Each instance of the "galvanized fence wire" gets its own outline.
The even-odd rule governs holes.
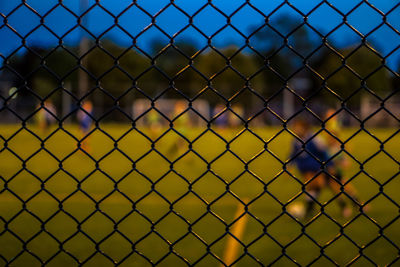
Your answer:
[[[331,1],[315,1],[315,6],[305,13],[290,1],[283,1],[267,14],[250,0],[245,1],[229,14],[211,0],[207,1],[192,14],[183,9],[177,1],[171,1],[154,14],[142,7],[139,1],[133,1],[117,14],[109,11],[101,1],[96,1],[87,6],[83,12],[78,14],[63,1],[59,1],[45,13],[40,13],[25,0],[21,0],[13,9],[0,14],[2,18],[0,29],[11,31],[20,38],[20,45],[10,54],[0,54],[3,64],[1,71],[10,73],[25,82],[19,85],[18,90],[7,95],[1,95],[1,112],[9,112],[18,119],[19,129],[9,136],[0,135],[2,142],[0,153],[9,152],[21,162],[21,169],[10,178],[0,177],[3,185],[0,194],[9,193],[21,202],[21,211],[6,220],[0,215],[1,223],[0,238],[9,233],[21,243],[21,251],[11,259],[0,254],[2,265],[11,266],[23,253],[28,253],[44,266],[62,253],[67,254],[79,265],[84,265],[99,253],[112,264],[119,265],[136,253],[151,265],[158,265],[171,255],[178,257],[182,263],[191,266],[199,264],[207,257],[212,257],[224,266],[238,264],[244,256],[252,258],[255,265],[272,265],[284,258],[295,264],[301,265],[286,251],[301,238],[306,237],[319,249],[320,255],[307,265],[316,263],[323,258],[335,265],[339,265],[325,251],[340,238],[344,238],[357,248],[359,254],[347,264],[352,265],[362,259],[377,264],[364,252],[379,239],[385,239],[398,252],[389,266],[398,264],[400,248],[384,231],[400,218],[399,213],[385,225],[380,224],[365,212],[367,205],[382,195],[399,209],[400,205],[383,189],[397,177],[399,171],[383,183],[364,169],[365,165],[378,154],[383,153],[398,165],[398,160],[385,150],[385,146],[398,135],[399,129],[384,140],[379,139],[364,125],[379,112],[385,112],[399,124],[399,118],[385,104],[397,94],[396,89],[384,97],[367,86],[368,79],[383,69],[398,79],[400,74],[389,66],[387,60],[399,50],[400,44],[384,56],[368,43],[369,38],[384,25],[400,36],[399,29],[389,23],[387,16],[398,11],[400,3],[394,3],[392,8],[382,11],[369,1],[363,0],[346,12],[339,8]],[[305,189],[320,174],[328,175],[340,185],[340,193],[322,203]],[[364,217],[378,228],[379,236],[364,245],[359,244],[346,234],[345,229],[360,217]],[[362,5],[366,5],[382,17],[381,23],[366,33],[362,33],[348,22],[348,17]],[[322,169],[307,183],[288,169],[291,163],[302,152],[307,153],[320,163]],[[361,174],[368,176],[379,188],[377,193],[361,204],[343,189]],[[327,160],[322,161],[307,149],[307,144],[322,133],[326,134],[340,143],[340,149]],[[359,171],[343,183],[327,171],[326,166],[340,154],[345,154],[359,166]],[[340,234],[321,246],[306,230],[323,215],[340,228]],[[115,184],[115,190],[98,200],[84,190],[81,185],[95,172],[100,172]],[[342,18],[342,22],[324,34],[307,20],[319,7],[326,5]],[[249,165],[265,152],[281,164],[282,169],[268,182],[249,170]],[[245,243],[231,232],[232,226],[247,215],[263,226],[263,233],[250,243]],[[352,155],[346,146],[361,133],[366,134],[380,144],[378,151],[362,161]],[[361,75],[347,64],[350,57],[360,49],[366,49],[380,59],[380,65],[366,75]],[[288,216],[302,228],[297,237],[283,245],[268,229],[283,216]],[[281,159],[269,146],[283,133],[289,134],[303,144],[303,150],[289,159]],[[117,187],[133,172],[138,173],[151,184],[151,190],[135,201]],[[344,195],[358,207],[357,215],[343,225],[326,211],[326,207]],[[250,211],[249,207],[264,195],[268,195],[282,206],[282,212],[272,220],[265,222]],[[264,186],[264,191],[252,200],[245,200],[231,191],[231,186],[247,173]],[[99,163],[116,151],[123,155],[132,165],[132,170],[118,180],[101,168]],[[209,173],[213,174],[225,185],[226,191],[211,202],[195,191],[194,185]],[[205,240],[193,230],[194,226],[209,214],[224,224],[226,231],[211,243]],[[101,209],[99,205],[116,191],[123,195],[132,205],[131,211],[117,220]],[[103,89],[100,80],[117,68],[132,80],[132,85],[117,97]],[[224,221],[211,207],[226,195],[230,195],[244,206],[244,212],[231,222]],[[118,226],[134,212],[151,224],[151,231],[136,240],[131,240]],[[95,203],[95,209],[82,221],[64,209],[64,204],[79,191]],[[132,132],[139,134],[150,143],[151,149],[138,158],[134,160],[121,149],[119,142]],[[45,220],[26,207],[28,203],[43,191],[58,202],[59,210]],[[170,165],[170,169],[155,181],[139,170],[136,166],[151,153],[155,153]],[[329,87],[329,79],[344,69],[357,77],[360,87],[343,97]],[[49,177],[40,177],[27,166],[29,161],[44,150],[58,162],[60,168]],[[361,40],[346,56],[328,40],[341,26],[348,26]],[[194,148],[194,143],[210,132],[226,145],[226,150],[210,161]],[[114,230],[98,241],[82,229],[82,225],[97,213],[102,213],[114,226]],[[348,101],[362,90],[380,103],[380,107],[363,119],[347,106]],[[157,189],[157,184],[172,173],[180,177],[187,185],[187,192],[172,202]],[[359,125],[357,131],[344,140],[324,126],[341,112],[347,114]],[[213,44],[214,38],[227,28],[232,29],[246,41],[229,57]],[[283,86],[267,98],[251,86],[251,81],[265,69],[277,76]],[[226,23],[212,35],[208,35],[196,25],[195,17],[208,7],[226,19]],[[46,54],[41,54],[27,44],[27,38],[42,26],[60,42]],[[157,225],[172,213],[187,225],[187,232],[175,241],[171,241],[157,231]],[[244,135],[249,133],[264,144],[264,149],[249,160],[244,159],[230,147]],[[119,24],[120,17],[134,7],[146,14],[152,22],[135,35]],[[175,38],[190,27],[207,40],[207,44],[191,56],[176,44]],[[41,184],[41,189],[25,200],[8,185],[22,172],[27,172]],[[229,182],[212,169],[212,165],[228,153],[243,164],[243,171]],[[41,224],[41,230],[28,239],[22,238],[8,226],[24,212],[28,213]],[[283,175],[288,175],[301,186],[301,191],[285,203],[268,188]],[[322,75],[308,63],[323,48],[337,56],[342,64],[328,75]],[[84,23],[85,17],[95,8],[99,8],[113,18],[114,24],[99,35],[94,35]],[[280,247],[282,253],[270,262],[263,262],[248,249],[265,235]],[[84,147],[85,140],[98,130],[114,143],[114,148],[100,158],[95,158]],[[169,210],[155,222],[136,206],[151,194],[156,194],[168,204]],[[117,139],[101,127],[101,122],[116,109],[131,123],[131,128]],[[227,263],[218,255],[213,252],[212,247],[227,236],[234,238],[242,247],[243,251],[234,262]],[[249,33],[242,32],[232,21],[232,17],[245,8],[250,8],[264,18],[264,22]],[[81,180],[63,164],[78,151],[83,153],[95,163],[95,169]],[[117,233],[132,246],[132,250],[118,262],[100,248],[101,244]],[[40,148],[27,158],[22,157],[8,145],[22,130],[30,133],[31,138],[40,142]],[[206,171],[192,181],[175,169],[176,164],[189,154],[193,154],[207,166]],[[187,18],[187,24],[172,35],[157,23],[157,18],[171,6]],[[102,38],[115,27],[131,38],[131,45],[117,56],[105,48]],[[46,185],[57,172],[63,172],[76,182],[76,189],[63,199],[59,199]],[[76,232],[62,241],[45,226],[60,213],[65,214],[76,223]],[[58,8],[62,8],[76,19],[77,24],[60,35],[45,23],[47,17]],[[172,160],[158,149],[156,144],[170,133],[174,133],[184,140],[187,151]],[[40,19],[40,23],[26,33],[21,33],[7,22],[20,8],[27,8]],[[61,159],[46,147],[46,142],[60,132],[66,134],[78,144],[75,150]],[[271,23],[271,18],[282,8],[288,6],[302,18],[301,22],[286,34]],[[132,48],[142,54],[151,62],[150,66],[137,76],[131,75],[119,63]],[[206,211],[193,222],[175,210],[176,205],[189,195],[195,195],[206,207]],[[192,96],[186,94],[174,84],[185,70],[193,71],[204,80],[207,86]],[[169,247],[169,251],[156,261],[136,248],[138,244],[154,233]],[[59,246],[58,252],[45,260],[29,249],[28,245],[43,233],[50,235]],[[53,52],[60,48],[75,60],[76,66],[62,77],[45,63]],[[305,195],[314,200],[319,214],[308,221],[301,220],[288,211],[288,207]],[[228,69],[242,79],[244,86],[229,98],[212,85]],[[188,236],[192,236],[206,247],[206,253],[194,261],[190,261],[175,250],[175,246]],[[303,26],[318,36],[320,43],[306,54],[292,46],[289,40]],[[83,104],[98,89],[113,100],[113,106],[98,117],[82,108]],[[226,63],[224,67],[210,76],[203,73],[194,63],[205,50],[211,51],[222,58]],[[305,70],[320,79],[321,84],[306,97],[290,86],[290,80]],[[136,41],[151,28],[156,28],[169,42],[153,56]],[[224,103],[224,110],[209,118],[195,108],[193,103],[210,91]],[[251,39],[264,28],[282,38],[280,45],[267,55],[252,45]],[[250,51],[265,63],[262,67],[250,75],[245,75],[231,63],[244,50]],[[100,75],[93,74],[85,64],[85,60],[95,49],[99,49],[110,57],[114,63],[111,68]],[[44,138],[26,125],[43,109],[56,120],[57,127]],[[267,111],[280,125],[280,130],[267,140],[260,136],[250,125]],[[235,137],[229,140],[211,125],[228,112],[233,114],[239,121],[242,128]],[[193,112],[205,125],[196,138],[190,139],[176,127],[177,121],[189,112]],[[166,53],[171,48],[186,60],[187,64],[172,76],[155,63],[159,57]],[[167,130],[154,139],[137,124],[153,110],[167,123]],[[27,81],[43,68],[58,81],[58,85],[43,97]],[[288,125],[305,113],[318,123],[318,131],[303,141]],[[301,108],[285,118],[269,104],[284,92],[289,92],[296,100],[301,102]],[[173,119],[156,105],[171,89],[185,101],[185,107]],[[271,60],[284,50],[288,50],[302,61],[287,77],[271,64]],[[74,101],[75,107],[62,117],[58,116],[44,102],[60,90]],[[233,103],[247,91],[264,106],[247,119],[233,108]],[[94,123],[94,127],[82,137],[77,136],[65,127],[66,121],[74,117],[78,111],[84,112]],[[340,103],[334,113],[324,119],[309,106],[323,91]],[[96,250],[82,261],[64,245],[78,235],[83,235],[94,244]],[[135,118],[118,104],[133,90],[151,104]],[[21,73],[10,62],[23,48],[36,56],[41,61],[38,66],[27,73]],[[137,84],[152,69],[170,84],[152,96]],[[73,92],[65,87],[65,79],[76,70],[94,80],[94,86],[89,86],[85,91]],[[92,40],[85,52],[80,54],[63,42],[66,36],[79,28]],[[40,105],[31,112],[23,114],[10,103],[22,88]]]

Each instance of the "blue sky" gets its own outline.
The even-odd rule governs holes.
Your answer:
[[[27,45],[36,45],[50,47],[58,45],[60,36],[67,45],[76,45],[83,31],[77,25],[77,19],[69,11],[80,15],[79,0],[64,0],[62,5],[49,12],[60,1],[56,0],[25,0],[28,6],[23,6],[13,11],[21,2],[20,0],[0,1],[0,12],[7,16],[8,28],[1,22],[0,27],[0,53],[5,57],[21,45],[21,37],[14,33],[13,29],[26,39]],[[94,0],[89,0],[89,6],[95,5],[90,11],[85,17],[87,23],[88,35],[100,36],[105,30],[112,28],[102,38],[113,40],[121,45],[132,45],[132,39],[129,35],[136,36],[152,23],[150,16],[155,14],[171,2],[167,0],[136,0],[143,10],[133,6],[117,19],[119,24],[126,32],[115,26],[114,18],[96,4]],[[364,2],[347,17],[348,23],[362,33],[366,34],[382,23],[382,15]],[[325,3],[308,16],[308,22],[319,31],[325,35],[343,21],[343,16]],[[227,19],[212,7],[208,6],[193,17],[193,24],[207,36],[211,36],[227,23]],[[189,18],[175,7],[171,6],[156,17],[156,25],[168,34],[173,35],[186,26],[189,22]],[[383,55],[387,55],[400,45],[400,36],[385,24],[367,38]],[[231,23],[246,35],[254,25],[259,25],[264,21],[264,17],[247,4],[240,11],[231,16]],[[212,38],[213,44],[218,47],[222,47],[234,44],[239,46],[244,44],[245,39],[232,28],[228,27]],[[342,26],[331,35],[331,41],[341,47],[361,42],[360,38],[349,26]],[[137,45],[145,49],[150,49],[149,44],[154,40],[167,43],[169,39],[157,27],[152,26],[137,38]],[[194,28],[190,27],[176,36],[176,40],[189,40],[199,47],[205,46],[208,40]],[[100,0],[100,4],[114,15],[118,15],[131,4],[133,0]],[[192,15],[208,2],[204,0],[174,0],[175,4],[188,14]],[[244,0],[213,0],[212,3],[228,16],[246,1]],[[281,4],[283,0],[249,0],[251,4],[267,15]],[[362,0],[329,0],[339,11],[345,14],[359,4]],[[289,0],[288,2],[305,14],[318,4],[321,0]],[[398,0],[369,0],[370,4],[386,13],[398,4]],[[400,6],[388,13],[386,20],[395,29],[400,30]],[[281,15],[288,14],[301,19],[302,15],[286,4],[270,17],[272,21]],[[390,66],[397,68],[400,57],[400,49],[392,54],[388,59]],[[31,8],[44,17],[43,24]]]

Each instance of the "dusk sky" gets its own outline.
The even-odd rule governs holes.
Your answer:
[[[13,11],[22,2],[18,0],[7,1],[1,0],[0,5],[1,16],[7,16],[8,26],[0,23],[0,54],[5,57],[21,45],[21,38],[8,27],[14,28],[21,36],[26,37],[27,45],[35,45],[49,47],[58,46],[59,40],[55,34],[62,38],[66,45],[76,45],[82,33],[81,29],[77,26],[77,19],[65,7],[59,6],[50,13],[47,12],[57,4],[59,0],[25,0],[26,4],[43,16],[47,13],[42,26],[38,16],[27,7],[23,6]],[[121,45],[132,45],[132,40],[128,33],[135,36],[151,24],[151,17],[134,5],[119,17],[119,25],[127,31],[126,33],[114,25],[114,18],[97,5],[86,16],[88,30],[95,36],[99,36],[108,29],[112,28],[101,38],[110,39]],[[388,26],[384,25],[366,38],[385,56],[398,48],[387,60],[392,68],[397,68],[400,57],[400,35]],[[363,34],[367,34],[383,22],[381,15],[364,2],[347,17],[348,23]],[[336,11],[324,3],[309,16],[309,23],[323,34],[327,33],[343,21],[343,17]],[[212,35],[226,24],[226,18],[209,6],[193,17],[193,24],[208,36]],[[170,7],[156,17],[156,24],[168,34],[173,35],[189,23],[188,17],[172,6]],[[247,36],[252,28],[264,22],[264,17],[248,5],[231,17],[232,24]],[[395,29],[400,30],[400,5],[397,0],[369,0],[370,4],[387,14],[387,21]],[[330,40],[338,46],[343,47],[359,43],[361,38],[345,24],[332,34]],[[240,46],[244,44],[245,39],[233,29],[229,27],[213,37],[213,44],[222,47],[234,44]],[[156,27],[152,26],[137,39],[137,45],[147,50],[152,41],[156,40],[168,44],[169,38],[160,32]],[[176,40],[183,40],[190,41],[198,47],[206,46],[207,39],[191,26],[176,37]],[[131,4],[133,0],[100,0],[101,5],[114,15],[118,15]],[[137,4],[149,13],[153,15],[171,2],[167,0],[138,0]],[[242,0],[212,0],[213,4],[226,14],[229,15],[246,1]],[[174,0],[175,4],[191,15],[205,4],[207,0]],[[252,0],[249,2],[267,15],[284,1],[282,0]],[[346,13],[362,1],[360,0],[329,0],[329,2],[342,12]],[[289,0],[290,3],[304,13],[308,12],[321,1],[317,0]],[[288,14],[299,19],[303,19],[300,14],[286,4],[270,17],[272,21],[281,15]],[[79,0],[66,0],[62,3],[73,12],[80,14]],[[95,0],[89,0],[89,6],[95,5]],[[317,34],[312,34],[313,38],[318,38]],[[54,34],[49,31],[47,26]]]

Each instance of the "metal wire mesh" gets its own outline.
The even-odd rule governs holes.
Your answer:
[[[400,47],[398,26],[390,18],[399,14],[400,4],[394,1],[389,8],[382,9],[378,2],[363,0],[343,8],[335,1],[310,1],[306,8],[298,1],[279,1],[267,10],[254,1],[241,1],[229,10],[218,1],[205,1],[189,11],[181,1],[161,1],[151,10],[139,1],[127,1],[117,12],[105,1],[81,2],[81,12],[64,1],[56,1],[43,13],[28,1],[22,0],[12,8],[1,12],[0,31],[8,32],[18,39],[13,48],[2,54],[1,133],[2,147],[0,238],[7,247],[0,249],[1,265],[93,264],[174,265],[275,265],[351,264],[398,265],[400,238],[395,232],[399,217],[397,185],[399,161],[396,142],[400,112],[396,109],[399,74],[391,63]],[[303,152],[309,155],[321,166],[308,181],[292,167]],[[351,18],[362,6],[378,17],[378,23],[369,29],[352,25]],[[309,147],[321,135],[335,143],[337,150],[324,159],[316,155]],[[322,174],[339,189],[324,199],[308,189]],[[392,34],[394,46],[384,53],[373,45],[374,34],[384,28]],[[290,208],[303,197],[314,202],[314,214],[306,220]],[[359,39],[351,47],[334,45],[334,36],[343,26]],[[328,167],[340,157],[347,157],[353,166],[353,172],[346,172],[343,180]],[[338,16],[339,23],[322,31],[311,22],[314,14]],[[348,219],[330,208],[343,197],[355,207],[355,213]],[[58,44],[50,47],[30,44],[31,35],[44,30]],[[242,39],[241,45],[223,47],[215,41],[228,29]],[[71,27],[49,27],[46,22],[56,12],[77,22]],[[14,20],[22,20],[20,10],[34,14],[38,23],[26,30],[14,26]],[[223,22],[213,30],[198,26],[200,16],[219,16]],[[245,240],[235,229],[244,220],[251,220],[256,234]],[[305,138],[301,137],[293,125],[300,118],[308,120],[314,130]],[[204,42],[193,46],[176,41],[188,29]],[[86,20],[92,12],[97,12],[96,24],[108,17],[112,25],[93,29]],[[121,32],[130,45],[117,45],[105,37],[114,30]],[[172,19],[169,26],[160,22],[170,8],[183,19],[182,25]],[[228,238],[239,246],[232,260],[223,256]],[[155,47],[150,49],[140,38],[154,30],[158,31]],[[244,30],[242,26],[245,16],[260,16],[263,22]],[[352,183],[361,179],[361,201],[347,190]],[[333,129],[328,125],[340,116],[348,130]],[[290,24],[290,16],[278,16],[283,8],[289,8],[299,19]],[[328,251],[337,246],[350,256],[343,260]],[[306,247],[307,260],[292,251],[296,244]],[[351,232],[354,227],[371,239],[360,241]],[[297,140],[301,150],[289,155],[291,140]],[[77,32],[79,43],[68,44],[68,36]],[[333,236],[321,241],[329,226],[335,228]],[[247,189],[253,186],[261,190],[245,194],[235,188]],[[261,203],[272,203],[277,208],[252,208]],[[363,98],[369,100],[366,113],[359,105]],[[123,21],[141,17],[131,28]],[[275,248],[260,245],[266,237]],[[182,182],[184,190],[169,196]],[[173,227],[167,231],[160,230],[163,223]],[[233,203],[218,208],[228,197]],[[370,213],[379,199],[383,204]],[[333,111],[327,116],[323,115],[329,106]],[[201,105],[216,107],[213,112]],[[240,19],[235,18],[242,12],[248,12]],[[110,241],[116,251],[105,245]],[[190,214],[198,208],[199,216]],[[28,225],[38,225],[30,232]],[[162,183],[168,183],[171,188],[165,189]],[[325,224],[313,230],[324,219]],[[198,227],[206,221],[205,229]],[[150,249],[141,246],[148,242]],[[141,195],[134,190],[141,187]],[[67,143],[73,144],[63,151]],[[286,184],[290,179],[292,188]]]

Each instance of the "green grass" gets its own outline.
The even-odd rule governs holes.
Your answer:
[[[238,199],[246,203],[250,214],[242,241],[253,258],[246,255],[239,260],[238,266],[258,265],[254,259],[266,265],[278,259],[277,265],[294,265],[285,257],[279,258],[283,252],[301,265],[306,265],[320,256],[321,250],[317,244],[324,246],[323,253],[342,266],[359,256],[359,250],[350,239],[363,249],[361,253],[379,265],[390,264],[400,253],[396,246],[400,246],[400,221],[391,222],[399,213],[399,209],[382,194],[370,202],[367,218],[356,213],[349,219],[342,218],[335,200],[325,207],[325,211],[337,224],[323,214],[304,228],[300,224],[308,224],[306,220],[295,221],[287,215],[280,216],[283,207],[265,191],[266,190],[284,204],[301,191],[300,183],[286,174],[278,175],[282,169],[282,164],[264,149],[264,143],[247,131],[237,137],[238,129],[215,130],[227,140],[234,140],[226,153],[226,143],[210,131],[200,135],[205,129],[193,129],[187,133],[197,154],[191,152],[176,161],[184,150],[176,151],[173,146],[179,137],[170,131],[151,148],[151,142],[136,130],[129,131],[129,125],[100,125],[104,132],[97,130],[90,137],[90,156],[78,150],[76,140],[61,129],[53,128],[42,134],[34,125],[27,128],[45,140],[41,150],[42,142],[26,130],[20,130],[19,125],[1,125],[0,136],[8,141],[0,153],[0,266],[11,260],[13,266],[39,266],[43,262],[53,266],[76,266],[78,260],[90,266],[107,266],[117,262],[125,266],[147,266],[151,264],[144,257],[161,266],[187,266],[179,257],[201,266],[220,266],[215,257],[222,258],[227,241],[226,227],[235,221],[234,214],[238,208],[245,208]],[[400,179],[396,178],[380,188],[378,183],[385,183],[399,171],[399,165],[382,152],[370,159],[380,148],[379,143],[363,131],[347,142],[345,146],[357,160],[363,162],[363,171],[352,182],[363,202],[372,198],[381,190],[394,201],[400,203]],[[258,128],[253,130],[264,140],[269,140],[268,149],[277,157],[285,161],[289,151],[290,135],[285,132],[270,140],[281,128]],[[400,135],[385,142],[384,149],[397,160],[400,160]],[[368,129],[380,140],[385,141],[396,129]],[[345,176],[350,178],[360,171],[360,165],[350,158],[352,163]],[[359,129],[346,129],[341,135],[342,140],[346,140]],[[327,190],[322,193],[321,202],[326,203],[334,196]],[[75,136],[80,136],[75,126],[66,126],[65,129]],[[315,265],[333,265],[326,258],[321,257]],[[360,266],[370,265],[366,258],[361,257],[355,263]],[[147,129],[140,129],[153,138],[157,137]],[[245,166],[233,153],[248,163],[246,173]],[[383,228],[381,237],[377,224]],[[237,257],[244,253],[243,246]],[[163,154],[172,164],[158,154]],[[375,178],[375,183],[365,172]],[[345,226],[342,235],[340,225]]]

